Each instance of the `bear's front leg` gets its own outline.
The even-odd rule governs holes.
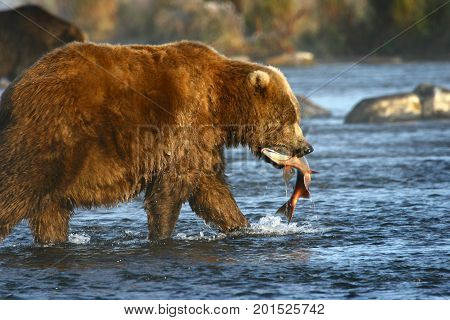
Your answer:
[[[204,219],[206,223],[215,225],[219,228],[221,232],[227,233],[240,228],[249,226],[246,218],[242,213],[233,197],[231,192],[222,174],[217,172],[217,174],[204,176],[200,177],[196,190],[189,199],[189,203],[193,211],[198,215]]]
[[[154,179],[154,181],[147,187],[144,205],[147,213],[149,234],[148,235],[149,240],[162,240],[170,237],[175,227],[181,208],[183,201],[181,186],[180,182],[172,179],[168,176],[161,176]]]
[[[40,244],[61,243],[66,242],[68,238],[69,222],[71,215],[71,211],[57,204],[49,204],[43,212],[35,213],[29,220],[30,227],[34,236],[35,242]]]

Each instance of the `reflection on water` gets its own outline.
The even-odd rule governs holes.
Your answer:
[[[249,229],[226,236],[206,225],[185,206],[173,238],[158,244],[146,241],[146,220],[141,201],[134,201],[112,209],[103,208],[78,212],[71,224],[71,235],[68,243],[56,246],[34,246],[26,224],[20,224],[0,246],[0,298],[58,298],[197,299],[346,298],[366,299],[371,298],[448,298],[450,294],[449,274],[450,184],[450,121],[433,121],[378,125],[343,125],[342,117],[356,101],[365,96],[409,90],[423,80],[450,87],[450,64],[408,64],[391,66],[365,66],[356,68],[332,84],[315,93],[312,98],[330,108],[335,118],[305,121],[303,125],[309,129],[308,137],[316,150],[309,158],[311,167],[321,173],[313,177],[312,194],[314,202],[302,201],[298,206],[291,224],[273,213],[286,201],[285,186],[280,171],[261,161],[256,161],[248,151],[241,148],[227,151],[229,180],[239,205],[251,222]],[[346,66],[330,65],[297,70],[286,70],[295,90],[308,94],[326,78],[337,73]]]

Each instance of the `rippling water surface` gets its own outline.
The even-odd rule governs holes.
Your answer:
[[[173,239],[161,244],[149,243],[146,239],[146,217],[139,199],[112,209],[79,211],[72,221],[70,241],[63,245],[42,247],[33,244],[26,223],[20,224],[0,246],[0,298],[34,299],[38,298],[79,299],[103,298],[136,299],[312,299],[316,298],[393,299],[434,299],[450,297],[450,239],[450,121],[433,121],[378,125],[344,125],[342,117],[360,99],[368,96],[412,90],[418,83],[425,81],[450,87],[450,64],[431,63],[381,66],[358,66],[316,92],[327,81],[340,73],[347,65],[321,65],[306,69],[291,69],[285,70],[295,92],[313,94],[311,98],[329,108],[335,116],[331,119],[305,121],[303,125],[316,150],[309,158],[311,166],[321,173],[313,177],[312,201],[301,201],[291,224],[273,213],[286,199],[286,190],[279,171],[267,164],[256,160],[244,149],[228,150],[228,176],[238,203],[251,222],[251,227],[247,230],[226,236],[207,226],[191,212],[188,206],[184,207]]]

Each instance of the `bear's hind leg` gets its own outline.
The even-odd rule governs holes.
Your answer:
[[[35,240],[35,242],[40,244],[59,243],[66,242],[68,238],[69,221],[71,216],[71,210],[62,207],[56,204],[53,204],[46,207],[46,210],[40,212],[36,212],[29,220],[29,224]]]

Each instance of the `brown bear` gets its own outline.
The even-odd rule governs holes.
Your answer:
[[[83,41],[84,37],[81,31],[75,26],[55,16],[36,5],[24,5],[13,10],[3,11],[0,12],[0,78],[4,77],[11,80],[40,58],[44,54],[71,41]]]
[[[130,199],[145,189],[145,209],[148,216],[149,239],[169,238],[177,221],[182,203],[187,201],[196,214],[225,233],[247,226],[248,222],[238,207],[225,180],[224,146],[247,145],[257,156],[262,157],[261,148],[268,147],[297,157],[312,152],[312,147],[306,142],[299,125],[300,115],[298,102],[281,72],[274,68],[254,63],[232,60],[201,43],[184,41],[163,45],[115,45],[84,43],[73,43],[48,53],[12,83],[3,94],[0,107],[0,238],[4,238],[19,221],[27,219],[37,243],[63,242],[67,239],[69,220],[74,208],[88,208],[98,206],[111,206]]]

